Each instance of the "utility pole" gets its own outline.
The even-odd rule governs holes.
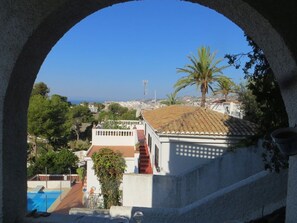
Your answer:
[[[147,93],[147,90],[148,80],[143,80],[144,92],[144,102],[146,97]]]

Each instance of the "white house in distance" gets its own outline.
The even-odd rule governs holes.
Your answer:
[[[226,101],[225,99],[220,99],[222,100],[216,100],[210,103],[209,109],[225,114],[227,114],[233,117],[239,118],[243,118],[243,112],[242,110],[239,102],[235,100],[230,100]]]
[[[256,128],[255,124],[241,119],[236,118],[208,109],[200,107],[175,105],[142,112],[145,125],[145,135],[150,153],[150,157],[153,168],[153,174],[164,175],[178,175],[204,164],[222,154],[228,147],[247,137],[255,134]]]
[[[97,113],[98,111],[98,107],[93,104],[88,104],[88,107],[92,114],[93,113]]]

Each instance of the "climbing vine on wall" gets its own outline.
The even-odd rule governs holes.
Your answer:
[[[96,174],[101,185],[101,193],[103,197],[104,203],[104,208],[109,208],[113,205],[120,205],[120,201],[121,195],[119,187],[122,181],[123,174],[125,170],[126,166],[125,161],[121,153],[112,150],[108,148],[104,148],[98,151],[92,155],[92,159],[94,163],[93,167]]]

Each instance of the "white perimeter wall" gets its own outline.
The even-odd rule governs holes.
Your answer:
[[[180,209],[179,215],[173,222],[204,222],[211,223],[226,222],[234,220],[237,220],[241,222],[248,222],[266,215],[270,214],[274,211],[284,206],[286,202],[287,186],[287,181],[288,175],[286,170],[278,174],[265,171],[263,171],[257,174],[235,184],[223,189],[192,204]]]
[[[123,206],[130,206],[155,207],[164,207],[173,208],[182,207],[202,198],[221,189],[262,171],[264,166],[261,158],[262,150],[255,147],[248,147],[250,148],[239,149],[235,152],[229,152],[222,156],[218,157],[211,162],[200,167],[192,170],[183,175],[177,176],[166,175],[166,176],[154,175],[146,176],[147,175],[125,174],[123,180]]]
[[[148,207],[152,207],[152,202],[153,192],[152,188],[153,182],[153,175],[149,174],[124,174],[123,179],[123,206],[135,206]]]
[[[48,189],[52,189],[67,188],[71,188],[71,182],[69,181],[27,181],[27,184],[28,188],[36,188],[38,186],[43,186]]]
[[[287,181],[288,175],[286,170],[278,174],[265,171],[261,171],[261,172],[211,194],[189,205],[179,208],[144,208],[135,206],[131,207],[126,206],[120,207],[113,206],[110,210],[111,217],[120,216],[126,216],[131,219],[136,211],[141,211],[144,215],[143,223],[159,223],[163,222],[178,223],[198,222],[205,223],[249,222],[250,221],[271,213],[275,210],[284,206],[286,201],[287,187]]]
[[[125,173],[137,173],[138,171],[138,160],[137,155],[136,157],[126,158],[125,159],[126,166]]]

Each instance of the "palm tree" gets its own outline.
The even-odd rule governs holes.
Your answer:
[[[192,55],[188,57],[191,63],[184,66],[184,68],[177,68],[177,73],[185,73],[188,75],[179,79],[174,86],[177,92],[184,88],[189,86],[196,85],[198,90],[200,88],[202,94],[201,107],[205,107],[206,95],[208,92],[208,87],[213,91],[211,84],[218,81],[222,79],[228,79],[227,77],[222,75],[222,70],[229,66],[218,67],[218,64],[223,60],[221,59],[215,60],[216,53],[211,53],[209,47],[201,47],[198,51],[198,58]]]
[[[224,79],[220,79],[218,82],[218,85],[216,89],[214,89],[214,95],[218,94],[222,94],[227,102],[228,94],[233,93],[237,93],[239,90],[238,86],[230,79],[226,79],[228,78]]]
[[[178,101],[176,96],[177,94],[177,92],[174,92],[170,94],[165,95],[167,96],[167,99],[161,102],[161,103],[169,106],[170,105],[180,104],[181,102]]]

